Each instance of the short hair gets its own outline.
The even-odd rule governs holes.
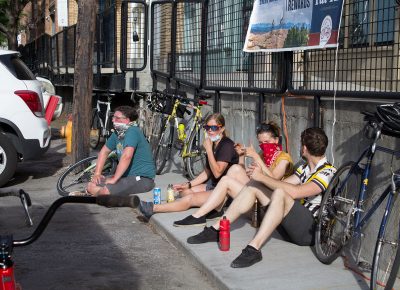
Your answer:
[[[280,136],[280,129],[276,123],[272,121],[271,121],[267,123],[265,122],[261,123],[256,129],[256,134],[258,135],[264,133],[270,133],[272,137],[277,138],[281,137]]]
[[[136,121],[138,118],[138,113],[136,109],[130,106],[123,105],[125,106],[120,106],[114,109],[116,110],[113,111],[120,111],[127,119],[128,117],[130,121]]]
[[[301,145],[305,145],[312,156],[323,156],[325,153],[326,149],[328,145],[328,139],[323,129],[316,127],[311,127],[313,128],[308,128],[304,130],[301,134]]]

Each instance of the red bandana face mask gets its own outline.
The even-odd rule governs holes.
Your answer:
[[[282,150],[282,146],[280,144],[268,143],[264,143],[259,145],[263,153],[264,161],[267,167],[270,167],[273,163],[278,155]]]

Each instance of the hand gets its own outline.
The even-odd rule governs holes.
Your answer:
[[[249,157],[253,157],[251,158],[256,159],[258,155],[258,154],[255,150],[252,144],[249,147],[245,148],[245,155]]]
[[[187,182],[183,183],[177,184],[173,184],[173,188],[175,192],[176,191],[180,192],[186,189],[189,189],[189,183]]]
[[[97,185],[98,185],[104,182],[105,178],[103,175],[100,174],[96,174],[92,176],[91,181],[93,183]]]
[[[243,145],[239,143],[235,143],[237,144],[234,144],[234,148],[238,155],[241,156],[245,153],[245,149]]]
[[[205,147],[206,152],[209,152],[211,150],[212,152],[212,145],[213,143],[208,136],[207,136],[204,141],[203,144],[204,149]]]
[[[252,167],[254,168],[253,169],[251,175],[249,175],[250,178],[256,181],[261,181],[264,175],[260,166],[256,165]]]
[[[117,183],[118,179],[117,180],[114,176],[110,178],[106,178],[105,183],[106,184],[113,184]]]

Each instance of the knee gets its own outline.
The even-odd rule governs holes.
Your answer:
[[[282,189],[278,188],[272,192],[271,199],[271,203],[280,202],[285,202],[285,201],[288,196],[288,194]]]
[[[237,176],[241,174],[245,174],[245,172],[242,166],[237,164],[235,164],[231,166],[227,173],[227,175],[233,177]]]

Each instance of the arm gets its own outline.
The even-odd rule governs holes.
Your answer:
[[[207,155],[207,158],[210,166],[211,172],[212,173],[214,177],[218,179],[223,174],[226,169],[228,165],[228,162],[222,161],[216,161],[212,147],[212,143],[210,139],[206,138],[204,142],[204,147],[206,151]]]
[[[310,196],[314,196],[318,194],[322,191],[318,185],[313,182],[309,182],[304,184],[300,184],[300,180],[296,175],[292,175],[283,181],[274,179],[271,176],[263,175],[260,169],[255,169],[252,175],[252,179],[256,180],[261,182],[269,188],[273,190],[278,188],[282,189],[290,195],[294,199],[299,199],[304,198]]]
[[[191,189],[191,187],[205,183],[209,178],[209,172],[206,168],[205,170],[200,173],[196,178],[192,180],[184,183],[176,184],[173,185],[174,190],[179,191],[186,190],[184,189],[189,189],[189,185]],[[190,181],[190,185],[189,184]]]
[[[136,148],[129,146],[125,147],[122,154],[117,166],[116,171],[113,177],[109,178],[107,178],[106,183],[107,184],[115,184],[122,176],[125,173],[131,162],[135,149]]]
[[[260,155],[255,151],[253,146],[251,144],[250,147],[246,148],[246,156],[252,157],[253,159],[261,169],[264,174],[269,176],[275,179],[279,180],[283,178],[286,172],[286,170],[289,164],[289,161],[285,160],[281,160],[274,169],[271,169],[266,166],[264,161]]]
[[[96,184],[100,183],[102,178],[104,178],[101,173],[104,167],[104,165],[111,151],[106,145],[104,145],[98,155],[96,166],[94,174],[92,178],[92,182],[93,182]]]

